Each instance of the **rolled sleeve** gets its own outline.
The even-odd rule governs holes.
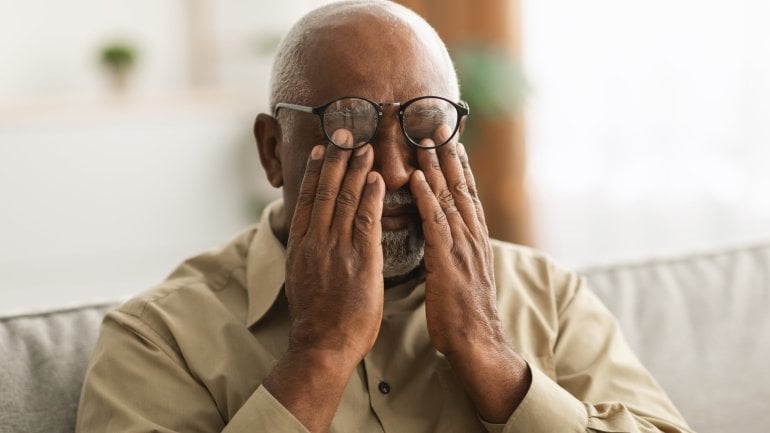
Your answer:
[[[255,426],[259,426],[262,431],[282,433],[310,433],[281,403],[276,400],[264,386],[260,385],[258,388],[230,421],[222,433],[227,433],[252,432]]]
[[[584,404],[562,388],[538,369],[530,366],[532,381],[526,396],[505,424],[493,424],[482,421],[489,433],[542,432],[558,432],[562,433],[585,432],[588,424],[588,414]]]

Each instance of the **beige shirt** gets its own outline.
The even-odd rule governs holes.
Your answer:
[[[610,313],[587,288],[579,276],[555,266],[549,259],[529,249],[493,240],[499,312],[512,347],[528,361],[532,372],[532,383],[525,398],[504,426],[483,423],[445,358],[432,347],[427,333],[423,297],[425,284],[418,280],[386,291],[383,323],[376,343],[349,380],[331,426],[330,432],[521,432],[526,433],[690,431],[667,397],[629,349]],[[307,431],[261,384],[287,348],[287,302],[282,290],[285,272],[285,249],[270,229],[282,218],[282,203],[276,202],[267,209],[258,226],[247,230],[223,247],[184,262],[162,285],[142,294],[106,315],[83,388],[77,422],[77,432],[303,432]]]

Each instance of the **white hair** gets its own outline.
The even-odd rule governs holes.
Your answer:
[[[386,20],[394,26],[407,26],[417,29],[429,35],[440,51],[439,55],[451,76],[447,78],[455,85],[457,95],[451,95],[459,98],[459,87],[456,73],[446,47],[434,29],[421,17],[411,10],[399,4],[385,0],[345,0],[328,4],[311,11],[300,19],[281,40],[273,65],[270,86],[270,109],[272,114],[278,102],[305,103],[311,92],[307,77],[304,50],[307,41],[326,23],[334,17],[362,14],[375,15]]]

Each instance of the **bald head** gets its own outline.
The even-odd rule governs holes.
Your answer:
[[[407,8],[387,0],[348,0],[330,4],[311,11],[296,23],[282,40],[272,70],[270,103],[271,111],[277,102],[310,103],[321,103],[317,89],[326,84],[318,81],[333,78],[319,73],[319,68],[353,66],[362,62],[377,63],[380,68],[389,68],[394,73],[389,76],[381,75],[379,79],[402,81],[425,75],[428,71],[423,70],[426,64],[441,75],[443,87],[441,96],[456,100],[459,96],[457,76],[446,48],[434,29],[421,17]],[[416,54],[429,58],[429,62],[410,62],[409,56]]]

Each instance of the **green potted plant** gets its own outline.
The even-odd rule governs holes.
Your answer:
[[[136,53],[134,48],[129,44],[121,42],[113,42],[103,46],[100,51],[100,59],[101,63],[107,70],[111,78],[113,89],[120,92],[124,91],[127,87],[130,74],[136,61]]]

